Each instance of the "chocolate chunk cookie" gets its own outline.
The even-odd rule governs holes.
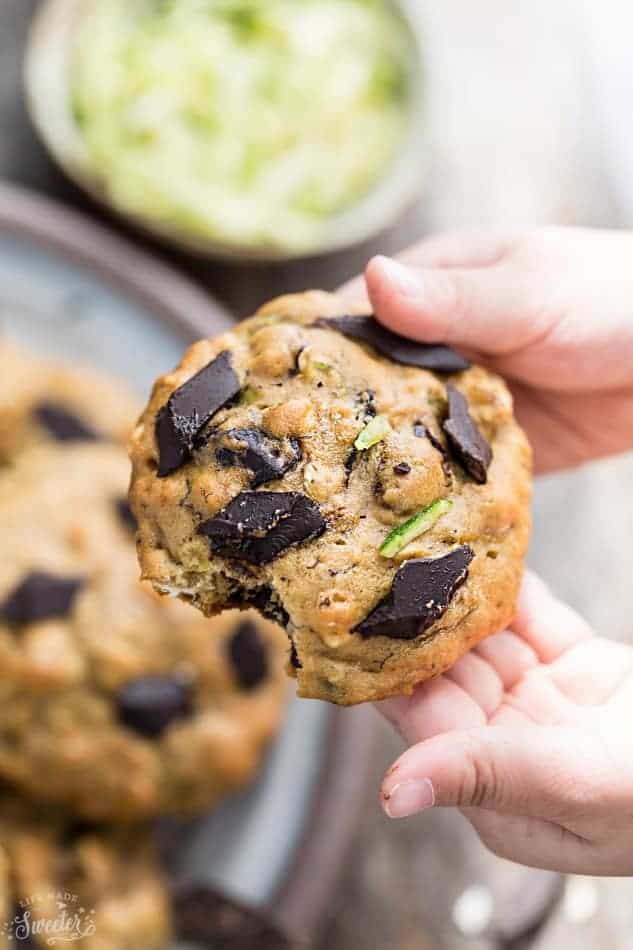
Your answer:
[[[171,930],[171,908],[167,884],[159,867],[149,832],[143,828],[106,828],[76,824],[60,812],[30,805],[3,789],[0,796],[0,948],[20,947],[41,948],[75,942],[89,950],[124,950],[133,946],[149,950],[169,950]]]
[[[255,613],[229,612],[210,621],[180,601],[158,597],[150,586],[139,583],[134,540],[135,521],[125,499],[130,465],[123,448],[106,441],[75,441],[27,448],[0,472],[0,518],[3,552],[0,567],[0,774],[34,797],[60,802],[89,819],[126,821],[165,812],[187,812],[204,807],[251,779],[278,724],[285,692],[284,661],[289,648],[284,632]]]
[[[159,379],[133,437],[131,505],[139,524],[139,551],[143,574],[159,591],[178,594],[210,615],[230,605],[252,605],[285,625],[292,643],[289,671],[298,679],[299,695],[348,704],[411,692],[416,684],[447,669],[476,642],[506,625],[513,615],[530,525],[530,449],[513,416],[511,397],[503,381],[444,346],[416,344],[385,330],[370,315],[349,314],[335,296],[315,292],[276,299],[233,331],[192,345],[175,371]]]
[[[69,443],[109,440],[125,443],[129,437],[138,406],[132,394],[118,383],[103,375],[49,362],[24,353],[5,339],[0,339],[0,465],[10,462],[19,452],[32,445],[38,445],[44,442]]]

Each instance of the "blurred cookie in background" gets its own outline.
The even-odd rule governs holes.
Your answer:
[[[0,464],[7,463],[27,447],[48,442],[69,444],[113,440],[124,444],[130,435],[138,409],[134,396],[121,384],[102,374],[66,366],[28,355],[5,338],[0,338]]]
[[[0,774],[34,798],[62,803],[89,819],[129,821],[166,812],[185,813],[203,809],[253,778],[267,743],[277,730],[286,691],[284,671],[288,640],[281,630],[253,613],[230,612],[208,621],[186,604],[158,595],[140,582],[133,541],[135,525],[125,502],[129,463],[122,449],[112,443],[90,441],[64,444],[51,443],[24,450],[0,476],[0,521],[3,525],[0,598]]]
[[[166,950],[170,943],[171,915],[168,887],[156,857],[150,831],[142,827],[106,828],[72,823],[59,811],[29,805],[4,788],[0,792],[0,949],[18,946],[37,948],[79,940],[86,950],[123,950],[134,946],[149,950]]]

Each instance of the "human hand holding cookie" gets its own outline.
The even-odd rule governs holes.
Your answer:
[[[516,416],[531,440],[536,473],[556,470],[633,448],[633,322],[631,318],[633,233],[549,227],[518,236],[499,236],[475,233],[449,234],[427,240],[403,253],[397,261],[379,257],[369,263],[365,281],[358,277],[339,292],[350,301],[362,300],[367,292],[377,318],[387,327],[416,341],[441,341],[472,354],[474,360],[503,375],[514,397]]]
[[[594,636],[581,617],[554,597],[540,580],[528,573],[524,581],[518,612],[510,630],[489,637],[445,674],[420,686],[412,697],[397,697],[378,705],[411,745],[386,774],[380,795],[383,808],[390,817],[403,818],[435,805],[460,807],[487,846],[499,856],[532,866],[582,874],[629,875],[633,872],[631,821],[633,786],[629,728],[633,705],[633,647]]]
[[[530,574],[524,580],[518,613],[509,630],[488,638],[443,675],[418,687],[412,696],[391,699],[378,705],[411,745],[384,777],[381,799],[387,815],[401,818],[435,805],[461,807],[487,845],[498,854],[526,864],[572,872],[598,874],[632,874],[630,813],[633,807],[633,773],[627,727],[633,707],[633,648],[593,636],[586,624]],[[367,267],[366,288],[377,317],[391,329],[419,340],[446,341],[464,348],[509,378],[518,417],[532,440],[537,471],[554,470],[633,447],[633,325],[630,318],[630,264],[633,235],[552,229],[518,239],[454,235],[425,242],[402,256],[403,264],[378,257]],[[355,281],[342,292],[356,299],[365,290],[361,281]]]

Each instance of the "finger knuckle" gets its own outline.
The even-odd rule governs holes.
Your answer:
[[[468,740],[463,751],[464,766],[457,792],[457,804],[461,807],[480,807],[495,800],[497,796],[498,784],[494,764],[491,759],[482,754],[482,750],[475,741]]]

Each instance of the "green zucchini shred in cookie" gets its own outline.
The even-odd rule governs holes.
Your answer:
[[[439,499],[417,513],[402,524],[393,529],[379,548],[380,555],[386,558],[392,558],[409,543],[432,527],[442,515],[446,514],[451,509],[453,502],[447,499]]]
[[[354,443],[354,448],[360,451],[367,450],[384,439],[391,429],[386,416],[378,415],[371,419],[359,433]]]

